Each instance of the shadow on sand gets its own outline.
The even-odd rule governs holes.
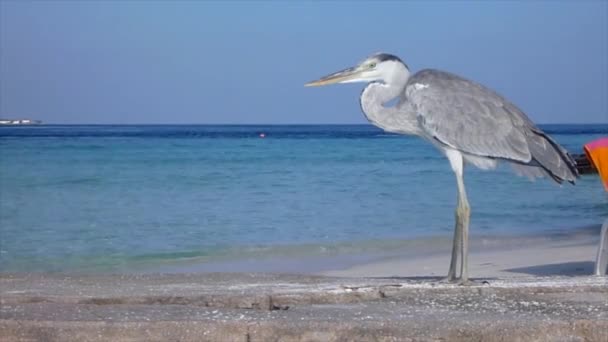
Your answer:
[[[570,262],[553,264],[549,264],[518,268],[506,269],[503,271],[517,273],[523,273],[538,276],[571,276],[592,275],[594,270],[594,263],[590,261],[582,261],[580,262]]]

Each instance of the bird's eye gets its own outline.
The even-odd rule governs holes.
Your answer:
[[[370,69],[372,69],[376,67],[376,63],[370,63],[369,66]]]

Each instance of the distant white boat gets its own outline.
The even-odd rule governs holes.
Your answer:
[[[39,120],[25,119],[0,119],[0,125],[37,125],[42,123],[43,122]]]

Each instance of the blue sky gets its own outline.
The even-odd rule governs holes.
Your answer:
[[[608,1],[472,2],[307,2],[299,3],[253,2],[75,1],[21,1],[1,0],[0,5],[0,117],[30,117],[53,123],[364,123],[358,100],[363,84],[355,84],[318,88],[304,88],[303,83],[328,73],[356,63],[371,53],[382,51],[398,54],[414,71],[430,67],[450,71],[490,86],[513,101],[537,123],[608,123]]]

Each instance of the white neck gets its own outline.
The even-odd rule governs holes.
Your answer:
[[[394,99],[399,95],[399,90],[395,87],[390,86],[382,83],[372,82],[366,86],[362,92],[360,99],[361,108],[368,120],[375,125],[380,126],[378,123],[386,114],[391,114],[395,107],[385,107],[384,105]]]
[[[386,131],[396,133],[418,135],[421,133],[416,116],[416,113],[406,100],[400,102],[397,106],[385,107],[385,104],[396,98],[404,95],[404,89],[409,77],[409,72],[406,79],[396,83],[388,84],[376,83],[378,82],[371,83],[363,90],[360,100],[362,110],[367,118],[370,122]]]

